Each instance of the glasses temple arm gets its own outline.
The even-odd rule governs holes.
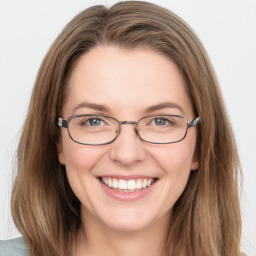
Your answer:
[[[59,117],[57,118],[56,119],[56,124],[57,126],[67,128],[67,122],[68,124],[67,120],[62,119],[64,118]]]
[[[195,118],[192,122],[188,123],[188,128],[193,127],[195,127],[200,121],[200,117],[196,117],[198,118]]]

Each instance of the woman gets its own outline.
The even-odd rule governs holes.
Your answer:
[[[178,17],[166,9],[150,3],[137,1],[119,2],[108,9],[102,6],[94,6],[80,13],[67,25],[51,47],[42,64],[36,80],[18,151],[18,172],[12,195],[12,212],[15,223],[23,236],[20,240],[6,242],[1,248],[16,250],[32,255],[142,255],[212,255],[241,255],[239,248],[241,231],[241,225],[237,185],[237,178],[240,167],[234,139],[215,75],[204,48],[192,30]],[[25,246],[23,251],[12,243]]]

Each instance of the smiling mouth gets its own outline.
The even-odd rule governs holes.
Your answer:
[[[155,178],[149,178],[135,179],[127,180],[114,178],[100,177],[100,181],[105,185],[108,186],[108,187],[121,192],[136,192],[144,189],[151,186],[157,179]]]

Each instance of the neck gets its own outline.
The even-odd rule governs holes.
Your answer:
[[[167,234],[167,230],[169,223],[169,216],[165,216],[160,219],[150,226],[148,226],[140,230],[130,231],[114,230],[102,223],[95,221],[95,217],[86,214],[86,220],[82,217],[82,225],[77,237],[76,248],[76,256],[81,256],[85,255],[94,256],[138,256],[145,255],[149,256],[166,255],[164,248]]]

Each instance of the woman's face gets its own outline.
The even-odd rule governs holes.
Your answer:
[[[173,206],[182,193],[187,183],[190,172],[197,168],[195,149],[197,136],[196,128],[189,129],[186,138],[178,143],[170,144],[152,144],[142,141],[138,136],[133,125],[122,125],[120,134],[114,142],[110,144],[97,146],[81,145],[71,140],[67,129],[61,128],[61,140],[58,147],[60,163],[65,165],[70,186],[81,203],[81,212],[83,219],[92,221],[96,225],[116,230],[129,231],[141,230],[147,227],[153,227],[156,223],[168,221]],[[128,50],[107,46],[100,46],[93,49],[81,57],[73,70],[69,83],[68,96],[63,108],[63,118],[66,119],[70,116],[84,114],[103,114],[111,116],[121,121],[137,121],[145,116],[171,114],[184,116],[190,121],[195,118],[190,99],[186,91],[186,85],[178,69],[174,63],[159,53],[147,49]],[[132,186],[152,181],[153,178],[154,182],[148,188],[131,191],[120,189],[128,183]],[[121,187],[115,188],[110,188],[102,182],[102,177],[106,181],[110,180]]]

